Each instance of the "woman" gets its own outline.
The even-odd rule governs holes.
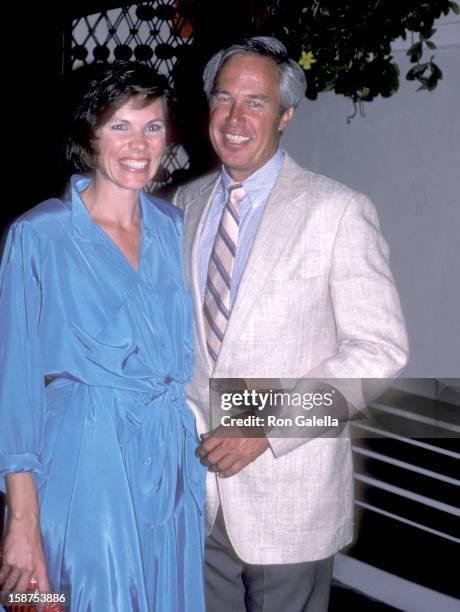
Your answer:
[[[5,590],[23,591],[33,578],[41,591],[70,592],[71,611],[198,611],[204,609],[202,566],[204,472],[194,454],[197,445],[194,418],[185,401],[183,386],[190,378],[192,367],[191,307],[181,273],[179,211],[163,201],[150,198],[141,190],[157,171],[165,144],[167,91],[164,80],[145,66],[123,63],[99,69],[74,114],[73,133],[66,156],[87,176],[72,176],[70,195],[63,200],[49,199],[22,216],[10,229],[1,266],[0,433],[0,474],[6,482],[8,517],[0,580]]]

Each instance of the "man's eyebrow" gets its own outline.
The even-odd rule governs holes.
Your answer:
[[[263,94],[247,94],[246,97],[250,99],[265,101],[269,101],[272,99],[270,96]],[[227,90],[216,87],[213,91],[212,90],[213,95],[227,95],[232,96],[231,92]]]
[[[270,101],[272,99],[270,96],[263,94],[248,94],[247,97],[251,99],[266,101]]]

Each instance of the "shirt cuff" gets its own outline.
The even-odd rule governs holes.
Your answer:
[[[20,454],[0,454],[0,491],[6,492],[6,488],[5,475],[12,473],[32,472],[36,474],[41,474],[43,469],[38,455],[33,453],[24,453]]]

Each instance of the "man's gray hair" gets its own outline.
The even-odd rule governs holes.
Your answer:
[[[279,84],[281,104],[283,112],[290,107],[296,107],[305,94],[307,85],[304,71],[299,64],[290,58],[284,45],[278,40],[272,37],[258,36],[242,40],[242,41],[218,52],[208,61],[203,74],[204,90],[210,103],[213,96],[219,75],[225,63],[233,56],[239,54],[254,54],[270,58],[277,64],[280,76]]]

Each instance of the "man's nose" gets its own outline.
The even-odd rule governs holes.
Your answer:
[[[241,122],[241,121],[243,117],[243,110],[241,106],[241,105],[236,102],[233,102],[229,109],[228,114],[228,121],[232,124]]]

